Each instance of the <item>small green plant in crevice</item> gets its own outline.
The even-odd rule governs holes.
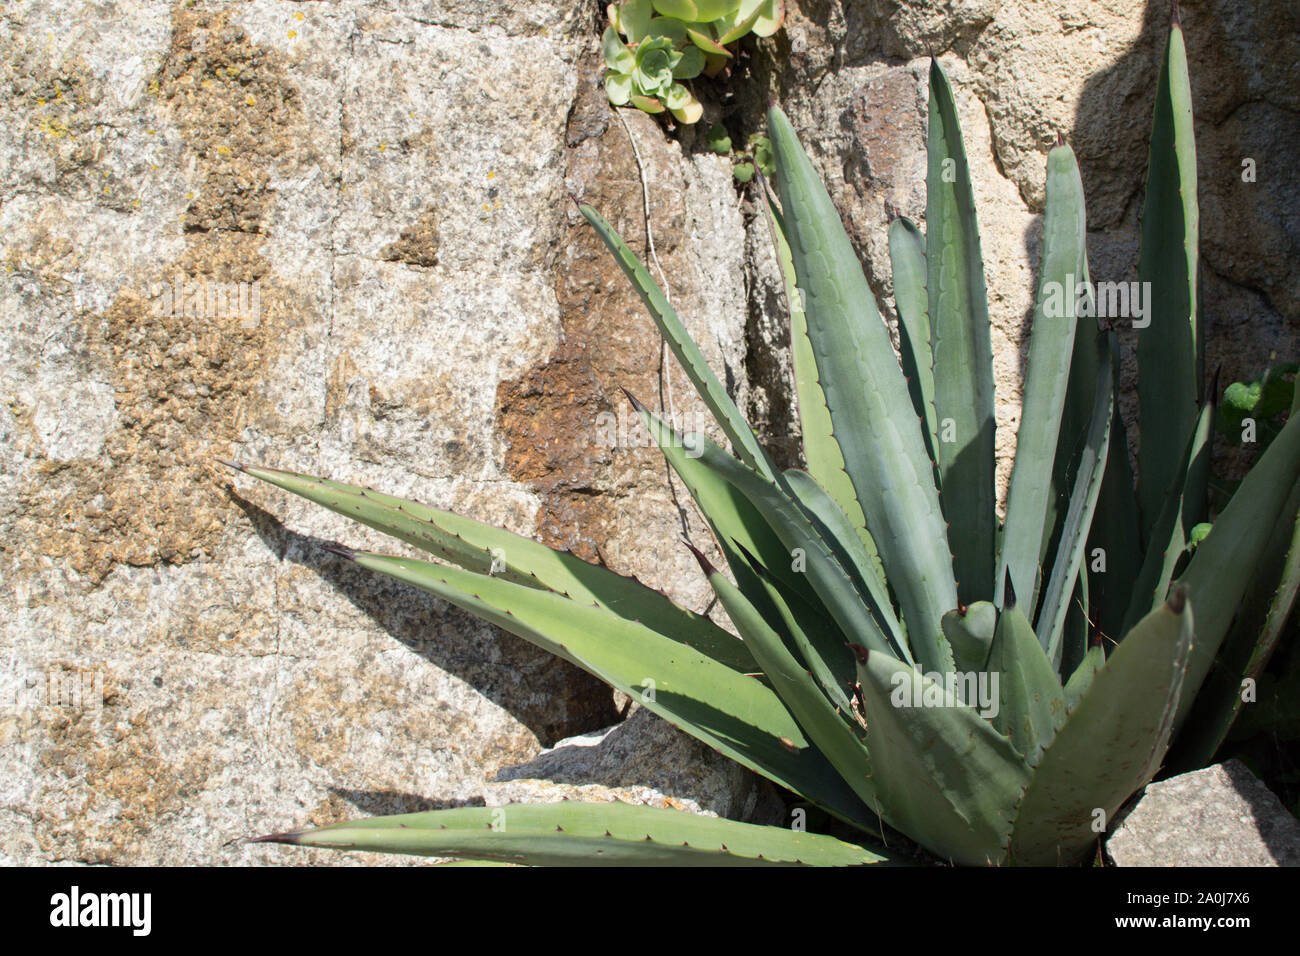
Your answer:
[[[746,150],[741,160],[733,166],[733,176],[739,183],[748,183],[752,181],[756,170],[764,176],[770,178],[775,174],[775,168],[771,143],[767,136],[755,132],[748,138]]]
[[[745,148],[733,154],[733,141],[731,135],[721,123],[712,126],[705,134],[704,141],[706,148],[717,155],[726,156],[733,156],[733,176],[738,183],[746,184],[753,181],[756,169],[764,176],[769,178],[773,176],[775,169],[770,139],[761,133],[753,133],[747,139]]]
[[[684,126],[699,122],[704,108],[687,83],[702,74],[711,77],[719,75],[733,58],[737,41],[751,33],[765,38],[779,30],[784,18],[784,0],[625,0],[608,5],[609,25],[602,36],[602,50],[606,67],[605,88],[614,106],[631,105],[653,115],[667,111]]]
[[[1262,375],[1250,381],[1231,383],[1224,391],[1216,422],[1216,431],[1232,444],[1239,447],[1252,447],[1261,454],[1279,433],[1292,406],[1295,393],[1295,381],[1300,365],[1295,362],[1285,362],[1272,366]]]
[[[854,840],[610,803],[445,810],[361,820],[263,838],[282,843],[538,864],[874,864],[905,861],[896,831],[942,860],[960,864],[1083,865],[1119,808],[1163,767],[1172,740],[1187,760],[1214,750],[1231,720],[1232,700],[1216,694],[1217,674],[1238,680],[1236,657],[1226,658],[1239,607],[1280,534],[1287,581],[1300,575],[1294,536],[1300,457],[1300,419],[1289,419],[1189,557],[1189,531],[1204,520],[1215,393],[1205,386],[1196,296],[1198,215],[1190,90],[1181,27],[1172,24],[1158,81],[1138,270],[1152,288],[1137,347],[1141,455],[1135,480],[1117,402],[1117,340],[1086,295],[1060,313],[1053,304],[1088,277],[1083,187],[1073,150],[1062,142],[1049,153],[1038,286],[1005,523],[996,514],[992,346],[979,231],[954,94],[937,60],[930,67],[926,232],[902,218],[890,225],[889,242],[901,343],[901,362],[836,208],[780,108],[767,112],[776,191],[759,182],[787,303],[806,470],[777,467],[643,264],[594,208],[579,205],[643,300],[732,451],[697,433],[682,435],[629,395],[635,410],[706,518],[729,575],[688,542],[737,635],[635,580],[497,528],[373,490],[280,470],[239,465],[240,470],[426,550],[435,561],[331,549],[360,566],[428,591],[591,672],[689,734],[854,828]],[[1264,639],[1248,632],[1239,643],[1250,658]]]
[[[705,144],[710,151],[718,155],[724,156],[729,155],[732,149],[732,140],[726,128],[721,124],[715,124],[705,133]]]

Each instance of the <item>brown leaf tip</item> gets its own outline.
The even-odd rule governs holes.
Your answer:
[[[276,843],[294,845],[298,844],[303,834],[303,831],[287,831],[285,832],[275,833],[247,839],[245,843]]]
[[[633,407],[639,413],[645,413],[649,411],[647,407],[632,394],[627,388],[621,386],[619,387]]]
[[[1008,568],[1005,577],[1004,600],[1004,610],[1009,610],[1015,608],[1017,603],[1017,599],[1010,571]]]
[[[849,643],[848,646],[854,653],[859,663],[866,664],[869,656],[869,650],[864,646],[857,643]]]
[[[684,536],[681,540],[691,552],[699,564],[706,576],[711,576],[717,573],[717,570],[705,556],[701,550],[697,548],[687,539]]]

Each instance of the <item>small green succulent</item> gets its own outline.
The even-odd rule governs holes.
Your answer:
[[[631,104],[649,113],[670,112],[677,121],[688,126],[699,121],[704,107],[683,82],[703,74],[714,77],[734,55],[728,47],[750,32],[767,37],[780,28],[784,15],[784,0],[626,0],[608,6],[609,25],[602,36],[602,50],[607,68],[605,84],[611,102],[617,106]]]
[[[455,514],[350,485],[264,467],[237,468],[428,551],[436,561],[332,549],[360,566],[428,591],[582,667],[688,733],[857,829],[855,840],[608,803],[454,809],[363,820],[264,838],[285,843],[523,863],[733,864],[758,863],[871,864],[910,860],[890,831],[899,831],[941,860],[964,864],[1060,865],[1084,862],[1120,806],[1160,770],[1172,739],[1189,754],[1213,753],[1236,713],[1231,698],[1197,697],[1202,685],[1241,676],[1221,650],[1274,538],[1281,538],[1291,604],[1300,575],[1294,529],[1300,473],[1300,417],[1288,420],[1193,552],[1188,541],[1204,517],[1214,390],[1204,388],[1196,299],[1197,206],[1190,92],[1181,29],[1172,26],[1157,88],[1138,275],[1152,286],[1138,342],[1141,467],[1134,481],[1117,404],[1117,345],[1089,290],[1084,195],[1074,152],[1063,142],[1049,152],[1038,289],[1005,522],[996,513],[992,350],[981,248],[970,177],[951,87],[937,60],[930,71],[926,232],[900,218],[889,231],[902,367],[841,217],[780,108],[767,113],[779,197],[758,180],[785,286],[806,471],[775,465],[644,266],[595,209],[579,206],[634,285],[733,452],[696,433],[681,435],[633,399],[642,420],[706,517],[729,575],[690,547],[738,635],[613,571]],[[1264,639],[1246,634],[1245,651],[1260,654]]]
[[[764,135],[756,133],[749,137],[745,158],[733,167],[733,176],[738,182],[747,183],[752,181],[756,170],[766,177],[770,177],[776,172],[770,139]]]
[[[1216,424],[1217,431],[1235,445],[1255,445],[1262,452],[1282,428],[1281,418],[1290,409],[1296,392],[1295,381],[1300,364],[1289,362],[1272,366],[1261,376],[1249,382],[1233,382],[1226,388]]]
[[[705,135],[705,141],[708,148],[717,155],[728,155],[732,148],[732,139],[723,124],[714,124]]]

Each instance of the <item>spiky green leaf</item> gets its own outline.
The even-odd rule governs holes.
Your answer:
[[[707,618],[680,607],[662,593],[603,567],[590,564],[570,553],[556,551],[530,539],[465,517],[369,489],[288,471],[235,464],[240,471],[316,503],[476,573],[495,575],[517,584],[546,589],[584,603],[593,603],[625,619],[639,621],[664,635],[743,673],[754,671],[755,665],[743,644]]]
[[[1132,601],[1125,621],[1124,632],[1162,602],[1167,593],[1177,565],[1188,549],[1196,508],[1197,490],[1203,496],[1210,465],[1215,410],[1213,404],[1206,404],[1202,410],[1195,429],[1189,439],[1180,464],[1181,479],[1166,497],[1159,519],[1153,527],[1145,558],[1137,579],[1133,582]]]
[[[964,604],[995,597],[996,530],[994,478],[994,401],[991,342],[982,254],[969,169],[951,86],[939,62],[932,59],[930,73],[926,231],[927,290],[933,346],[934,401],[939,434],[938,457],[943,514],[948,524],[959,597]]]
[[[1113,381],[1109,364],[1102,364],[1097,377],[1092,415],[1084,449],[1075,474],[1075,485],[1059,536],[1058,550],[1044,595],[1036,632],[1054,667],[1059,665],[1063,656],[1065,630],[1072,595],[1087,593],[1087,575],[1082,569],[1088,534],[1101,492],[1110,445],[1110,436],[1115,410]]]
[[[952,648],[956,670],[960,672],[984,671],[997,625],[998,615],[996,607],[990,602],[977,602],[967,607],[955,609],[945,614],[942,620],[942,629]]]
[[[554,594],[456,568],[417,560],[354,552],[350,557],[358,564],[429,592],[580,667],[637,700],[644,707],[727,756],[789,788],[842,817],[871,826],[859,802],[818,751],[811,747],[781,700],[765,684],[699,654],[637,622],[624,620],[597,606],[585,604]]]
[[[917,415],[924,422],[927,450],[932,460],[937,460],[938,430],[934,401],[933,352],[926,284],[925,237],[909,219],[899,218],[889,225],[889,244],[895,300],[899,323],[902,366]]]
[[[356,851],[385,852],[545,866],[627,865],[632,866],[719,866],[768,864],[842,866],[884,863],[888,859],[879,853],[824,835],[707,817],[676,810],[624,804],[567,801],[549,804],[510,804],[500,807],[467,807],[370,818],[263,837],[256,841]]]
[[[1065,720],[1066,708],[1061,684],[1051,663],[1024,614],[1008,596],[1001,612],[985,669],[987,673],[998,677],[998,709],[992,720],[994,727],[1010,737],[1012,744],[1031,766],[1036,765],[1042,751]]]
[[[961,703],[945,686],[937,684],[911,667],[885,655],[863,652],[858,669],[874,783],[884,819],[941,857],[963,865],[987,865],[1001,862],[1016,797],[1029,783],[1029,770],[1020,754],[976,710]]]
[[[1198,627],[1188,675],[1189,691],[1179,708],[1178,721],[1180,725],[1186,718],[1196,694],[1209,671],[1230,624],[1256,572],[1260,557],[1274,528],[1282,521],[1285,504],[1300,475],[1300,415],[1292,418],[1245,478],[1205,539],[1200,542],[1178,584],[1185,586],[1197,609]]]
[[[913,653],[928,668],[951,670],[951,658],[940,628],[940,615],[957,604],[951,554],[924,440],[884,324],[851,243],[840,222],[839,215],[783,112],[774,107],[768,113],[769,130],[777,163],[787,236],[799,281],[816,367],[848,473],[889,579],[899,599]]]
[[[1019,806],[1009,848],[1012,861],[1022,865],[1071,865],[1083,861],[1098,837],[1097,827],[1108,828],[1121,804],[1153,777],[1168,746],[1179,698],[1192,687],[1184,681],[1193,640],[1193,618],[1190,604],[1181,592],[1142,620],[1096,673],[1040,760]]]
[[[595,229],[643,300],[661,333],[704,402],[739,456],[769,478],[774,476],[776,470],[733,400],[711,369],[667,298],[641,262],[608,222],[593,207],[579,203],[579,211]]]
[[[1182,479],[1178,466],[1196,425],[1202,378],[1202,341],[1197,303],[1199,220],[1192,100],[1185,47],[1180,26],[1175,22],[1170,29],[1157,84],[1138,268],[1139,283],[1146,283],[1149,326],[1138,330],[1137,341],[1139,416],[1142,438],[1139,449],[1137,497],[1143,523],[1143,540],[1150,540],[1167,494],[1175,492]],[[1201,520],[1202,502],[1188,502],[1192,523]]]
[[[1021,420],[1017,436],[1016,454],[1009,487],[1006,519],[999,560],[999,578],[1012,580],[1026,619],[1034,620],[1041,588],[1048,584],[1039,565],[1053,493],[1053,473],[1077,325],[1075,285],[1086,278],[1086,229],[1083,189],[1075,155],[1068,145],[1060,145],[1049,152],[1039,282],[1032,322]],[[1073,577],[1062,582],[1067,596],[1073,589]],[[1110,421],[1107,407],[1103,427]]]
[[[793,260],[781,216],[770,196],[767,181],[760,171],[758,178],[765,200],[762,204],[767,219],[790,320],[791,350],[797,401],[804,452],[809,474],[836,501],[868,551],[878,556],[875,544],[866,528],[866,520],[852,481],[845,470],[843,453],[834,435],[833,425],[825,394],[820,382]]]

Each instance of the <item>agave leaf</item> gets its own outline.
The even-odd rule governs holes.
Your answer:
[[[1153,527],[1145,558],[1138,576],[1133,585],[1132,600],[1123,628],[1125,632],[1139,619],[1160,603],[1167,593],[1177,564],[1188,549],[1191,529],[1196,522],[1195,488],[1203,495],[1210,466],[1215,410],[1213,403],[1207,403],[1202,409],[1195,429],[1189,438],[1180,465],[1181,482],[1166,498],[1159,519]]]
[[[604,218],[590,206],[578,204],[582,215],[592,224],[640,295],[677,359],[739,456],[770,479],[776,470],[734,402],[710,368],[666,297],[640,261]]]
[[[819,378],[848,473],[890,581],[899,599],[912,651],[927,668],[951,670],[951,656],[939,625],[942,612],[957,605],[951,554],[929,460],[901,370],[895,360],[890,339],[856,255],[835,208],[784,114],[774,106],[768,113],[769,131],[778,169],[784,218]]]
[[[1124,801],[1153,777],[1168,746],[1180,697],[1193,689],[1185,679],[1193,635],[1192,607],[1181,590],[1139,623],[1094,675],[1065,722],[1043,754],[1020,804],[1009,848],[1011,861],[1024,865],[1071,865],[1083,860],[1098,837],[1093,824],[1107,827]]]
[[[881,817],[941,857],[963,865],[986,865],[1001,862],[1016,796],[1029,784],[1029,770],[1022,757],[976,710],[964,705],[945,688],[894,658],[860,649],[858,668],[874,783],[879,797]]]
[[[517,584],[553,591],[583,603],[592,603],[628,620],[638,620],[674,640],[745,674],[757,668],[743,644],[710,620],[678,606],[664,594],[606,568],[586,563],[571,553],[559,552],[527,538],[451,513],[372,490],[281,470],[234,464],[238,470],[300,496],[477,573],[495,575]]]
[[[1113,333],[1105,330],[1097,319],[1081,316],[1077,322],[1052,477],[1053,493],[1046,502],[1046,517],[1042,553],[1042,582],[1049,582],[1056,571],[1056,562],[1068,553],[1061,550],[1061,539],[1068,507],[1078,483],[1078,472],[1087,457],[1090,461],[1096,453],[1088,450],[1088,439],[1093,419],[1098,380],[1106,366],[1112,367],[1112,386],[1114,381],[1113,365],[1110,361]],[[1080,592],[1085,589],[1087,573],[1081,576]],[[1084,258],[1084,279],[1089,279]]]
[[[874,808],[877,804],[870,759],[861,739],[861,730],[852,728],[844,718],[848,715],[829,700],[813,676],[789,653],[781,639],[734,584],[711,568],[697,551],[697,557],[720,601],[751,649],[776,691],[808,735],[866,806]]]
[[[938,458],[943,514],[948,523],[959,597],[963,604],[995,597],[996,522],[994,484],[994,401],[991,346],[982,255],[970,175],[951,86],[939,62],[932,59],[930,73],[926,231],[927,290],[932,337],[935,410],[939,434]]]
[[[1260,572],[1255,578],[1180,733],[1170,761],[1175,767],[1193,769],[1210,764],[1243,708],[1243,682],[1250,678],[1258,685],[1294,607],[1300,584],[1300,520],[1295,519],[1300,506],[1300,484],[1296,485],[1284,509],[1284,518],[1273,530],[1260,561]]]
[[[880,621],[884,623],[887,634],[897,647],[906,647],[905,635],[894,611],[880,559],[870,536],[863,530],[860,535],[834,499],[810,474],[796,469],[786,469],[784,476],[797,501],[804,506],[815,523],[820,521],[822,535],[844,567],[851,567],[866,588],[869,606]]]
[[[548,804],[511,804],[501,807],[467,807],[379,817],[344,822],[313,829],[269,835],[254,841],[370,852],[387,852],[536,865],[727,866],[732,865],[795,864],[841,866],[887,863],[887,856],[825,835],[712,818],[676,810],[637,806],[619,802],[601,803],[566,801]]]
[[[1110,444],[1110,433],[1115,412],[1114,391],[1110,365],[1104,363],[1097,378],[1092,417],[1084,451],[1076,475],[1076,483],[1059,537],[1058,552],[1044,597],[1037,628],[1038,638],[1055,667],[1062,661],[1065,626],[1070,608],[1070,597],[1080,590],[1087,594],[1087,575],[1080,573],[1089,531],[1101,491]]]
[[[865,591],[865,584],[843,565],[820,531],[809,519],[808,515],[780,489],[757,473],[710,443],[698,441],[702,436],[692,434],[686,437],[701,453],[700,461],[742,493],[766,519],[787,550],[801,565],[811,587],[844,634],[849,635],[875,649],[910,660],[908,648],[893,645],[872,612]],[[946,651],[947,645],[940,634],[939,639]]]
[[[953,650],[956,671],[965,673],[985,671],[998,620],[997,608],[990,602],[977,602],[967,607],[955,609],[945,614],[942,620],[942,629]]]
[[[554,593],[534,589],[455,568],[411,559],[349,552],[345,554],[361,566],[421,588],[572,663],[639,701],[644,707],[727,756],[858,825],[872,827],[859,802],[818,751],[811,746],[781,700],[765,684],[695,652],[640,623],[619,618],[603,608],[582,604]]]
[[[1139,421],[1143,427],[1139,454],[1138,501],[1143,523],[1143,541],[1150,541],[1167,494],[1175,493],[1182,476],[1178,468],[1196,425],[1202,374],[1202,345],[1196,295],[1199,240],[1199,216],[1191,89],[1181,28],[1175,20],[1168,36],[1157,85],[1137,277],[1148,289],[1149,327],[1140,330],[1137,337]],[[1193,524],[1201,519],[1203,502],[1191,502],[1187,510]]]
[[[1300,739],[1300,657],[1290,654],[1287,666],[1278,673],[1265,672],[1261,677],[1258,688],[1258,699],[1240,713],[1229,739],[1234,741],[1262,734],[1270,735],[1284,747]],[[1293,618],[1288,624],[1287,633],[1293,641],[1297,633],[1296,623]]]
[[[1124,633],[1122,626],[1131,599],[1132,585],[1139,572],[1142,556],[1138,510],[1125,428],[1117,401],[1113,408],[1109,444],[1099,497],[1088,539],[1089,612],[1099,632],[1116,643]],[[1112,381],[1118,381],[1119,356],[1115,337],[1113,333],[1108,335]]]
[[[1072,712],[1089,688],[1095,675],[1105,663],[1106,658],[1101,645],[1097,643],[1087,650],[1078,666],[1070,676],[1064,687],[1064,696],[1068,711]]]
[[[1185,586],[1197,608],[1198,626],[1188,674],[1189,693],[1179,708],[1178,721],[1180,727],[1191,708],[1192,700],[1210,669],[1234,615],[1256,573],[1260,557],[1275,526],[1286,519],[1282,512],[1300,473],[1300,416],[1293,416],[1245,478],[1205,538],[1200,542],[1178,584]]]
[[[801,295],[797,287],[797,277],[782,218],[771,199],[768,184],[761,172],[757,172],[760,190],[766,199],[762,205],[766,215],[790,319],[791,348],[797,400],[805,457],[810,475],[835,501],[848,518],[856,534],[871,553],[878,555],[875,544],[866,528],[865,517],[852,482],[845,470],[843,453],[834,434],[830,411],[820,382]]]
[[[1060,659],[1053,662],[1058,674],[1062,677],[1073,672],[1083,660],[1087,652],[1093,636],[1093,628],[1089,608],[1088,575],[1080,572],[1076,579],[1072,600],[1066,614],[1061,636]]]
[[[932,460],[937,462],[938,428],[934,400],[933,350],[926,285],[925,238],[911,221],[900,217],[889,226],[889,244],[895,299],[899,320],[902,366],[917,415],[924,422],[927,450]]]
[[[827,698],[845,720],[852,722],[852,707],[845,689],[848,683],[841,667],[840,674],[833,671],[820,649],[846,644],[845,638],[821,608],[812,608],[780,588],[758,561],[745,551],[752,572],[765,588],[783,626],[790,636],[789,643],[797,660],[802,661],[811,677],[815,679]],[[831,659],[840,665],[840,655]],[[751,646],[748,637],[745,646]],[[851,662],[847,670],[852,671]]]
[[[1068,145],[1059,145],[1049,153],[1039,283],[1034,310],[1022,413],[1008,495],[1007,512],[998,570],[999,578],[1009,578],[1023,603],[1022,612],[1027,619],[1034,620],[1039,596],[1041,554],[1053,491],[1052,480],[1076,331],[1075,283],[1086,278],[1086,229],[1083,189],[1075,156]],[[1062,607],[1073,589],[1074,578],[1061,575]],[[1109,406],[1102,421],[1103,429],[1109,420]]]
[[[790,552],[762,512],[753,505],[748,498],[712,468],[701,461],[700,449],[708,448],[712,456],[731,458],[726,452],[703,436],[684,436],[670,427],[629,394],[629,398],[661,451],[682,480],[708,522],[727,561],[751,600],[759,601],[757,581],[751,589],[742,575],[747,565],[737,548],[755,554],[763,565],[788,590],[814,606],[820,603],[806,575],[795,570]]]
[[[1009,737],[1016,751],[1024,755],[1030,766],[1036,765],[1042,752],[1065,720],[1066,708],[1062,687],[1053,666],[1025,616],[1016,603],[1013,586],[1008,584],[985,671],[998,675],[998,711],[992,718],[993,726]]]

